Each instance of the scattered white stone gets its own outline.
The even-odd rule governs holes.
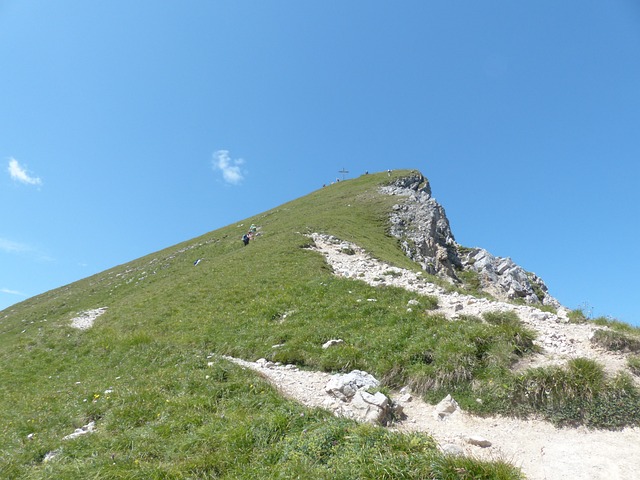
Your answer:
[[[92,327],[95,320],[104,313],[105,313],[108,307],[102,307],[97,309],[81,312],[79,316],[72,319],[71,322],[71,327],[82,330],[86,330]]]
[[[260,367],[265,368],[270,368],[274,366],[275,364],[272,362],[264,358],[261,358],[256,361],[256,362]]]
[[[377,388],[379,385],[379,381],[375,377],[364,371],[355,370],[347,374],[339,374],[333,375],[325,387],[326,392],[343,401],[347,402],[353,397],[358,390],[369,388]]]
[[[412,401],[413,399],[413,398],[411,394],[405,393],[398,398],[398,401],[402,403],[408,403]]]
[[[366,422],[374,424],[382,424],[388,414],[388,408],[390,404],[389,398],[380,392],[376,392],[375,394],[371,394],[363,390],[358,390],[353,397],[350,403],[350,407],[354,413],[356,417],[361,419]]]
[[[50,461],[60,454],[60,450],[55,450],[49,452],[44,456],[43,461],[45,463]]]
[[[344,342],[344,340],[340,339],[330,339],[329,341],[325,342],[322,346],[323,349],[327,349],[331,347],[336,345],[343,344]]]
[[[88,424],[82,427],[78,428],[72,433],[62,438],[62,440],[66,440],[73,439],[78,437],[95,431],[95,421],[94,423],[93,421]]]

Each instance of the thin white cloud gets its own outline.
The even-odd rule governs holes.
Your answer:
[[[17,242],[4,238],[0,237],[0,252],[24,256],[40,262],[51,262],[56,260],[51,257],[45,252],[39,248],[30,245]]]
[[[0,293],[25,297],[26,295],[23,293],[18,291],[5,288],[0,288]]]
[[[224,181],[229,184],[236,185],[240,183],[244,180],[244,173],[241,167],[244,163],[244,159],[231,159],[227,150],[219,150],[213,153],[213,166],[214,170],[219,170],[222,174]]]
[[[0,250],[9,253],[15,253],[26,252],[32,250],[29,246],[3,238],[0,238]]]
[[[10,175],[13,180],[18,181],[25,184],[34,185],[42,185],[41,179],[37,177],[33,177],[27,173],[26,169],[20,165],[18,161],[14,158],[10,158],[9,161],[8,171]]]

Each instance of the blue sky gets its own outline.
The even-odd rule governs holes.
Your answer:
[[[640,5],[635,0],[499,1],[253,1],[123,2],[0,0],[0,203],[0,310],[24,299],[232,223],[308,193],[335,179],[345,167],[350,177],[391,168],[419,169],[430,179],[435,197],[445,208],[458,243],[482,247],[539,274],[562,304],[640,325],[640,303],[635,280],[640,270],[639,255],[635,252],[640,226]]]

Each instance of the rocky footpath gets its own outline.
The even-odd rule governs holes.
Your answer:
[[[377,380],[365,372],[356,371],[345,375],[333,375],[323,372],[299,370],[296,366],[275,364],[264,359],[252,362],[230,357],[223,357],[241,366],[254,370],[267,379],[284,395],[307,406],[327,409],[337,415],[365,422],[380,423],[381,404],[394,405],[397,420],[387,427],[400,432],[425,432],[434,438],[442,452],[449,455],[466,455],[485,460],[503,460],[521,468],[529,480],[626,480],[634,478],[640,469],[640,459],[636,451],[640,441],[640,428],[626,428],[620,431],[589,430],[585,428],[557,428],[547,422],[533,419],[525,420],[497,416],[477,417],[462,410],[452,396],[446,396],[437,406],[430,405],[406,391],[397,392],[388,399],[375,394],[379,399],[371,403],[350,400],[366,392],[366,385],[377,385]]]
[[[378,380],[366,372],[355,370],[347,374],[330,374],[322,372],[301,371],[294,365],[284,365],[260,359],[255,362],[250,362],[232,357],[224,356],[224,358],[244,367],[256,370],[276,385],[285,396],[292,398],[308,406],[321,408],[331,411],[337,416],[349,418],[359,421],[375,424],[385,425],[402,414],[402,409],[398,403],[394,402],[381,392],[371,392],[381,385]]]
[[[311,234],[315,250],[323,254],[336,275],[361,280],[373,286],[389,285],[399,287],[417,293],[417,300],[421,294],[437,297],[438,307],[433,313],[439,313],[450,319],[454,319],[462,315],[470,315],[480,317],[486,312],[505,311],[514,311],[526,326],[534,330],[537,334],[536,344],[541,347],[542,353],[527,360],[526,367],[565,363],[568,359],[582,357],[594,359],[600,361],[610,373],[626,368],[626,358],[624,354],[606,351],[592,344],[590,340],[596,330],[604,327],[589,323],[579,324],[568,323],[567,308],[559,307],[557,314],[542,311],[534,306],[521,305],[475,297],[454,292],[448,293],[440,287],[423,279],[421,273],[394,267],[374,259],[358,246],[327,235]]]

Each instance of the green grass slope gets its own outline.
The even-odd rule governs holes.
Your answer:
[[[420,307],[407,312],[407,302],[417,296],[396,288],[375,288],[358,281],[334,277],[321,255],[310,250],[308,232],[328,233],[362,246],[375,257],[401,267],[416,268],[387,233],[387,216],[396,198],[378,194],[379,186],[394,179],[383,173],[340,182],[266,212],[28,300],[0,313],[0,478],[176,478],[377,478],[519,478],[519,472],[507,464],[441,456],[428,436],[391,433],[382,428],[361,425],[287,401],[257,375],[217,358],[222,353],[252,360],[262,357],[328,371],[367,370],[391,388],[408,384],[434,402],[451,391],[464,408],[480,412],[560,412],[560,418],[584,423],[584,392],[577,388],[568,392],[578,400],[557,406],[556,397],[528,403],[528,390],[560,375],[570,385],[581,385],[586,371],[599,384],[588,391],[592,406],[603,403],[605,390],[621,406],[597,415],[613,425],[638,422],[638,392],[623,378],[608,380],[598,376],[598,366],[579,364],[571,371],[535,373],[538,377],[516,376],[508,370],[514,360],[532,351],[531,334],[514,318],[464,319],[453,323],[431,313],[436,300],[420,297]],[[84,331],[72,328],[69,322],[81,312],[107,306],[92,328]],[[245,248],[239,239],[252,222],[259,226],[260,235]],[[63,437],[93,420],[96,432],[65,441]],[[321,346],[327,339],[344,338],[344,345],[324,351]],[[376,297],[376,302],[357,301]]]
[[[509,466],[440,456],[428,435],[397,435],[380,428],[356,424],[284,399],[260,377],[209,354],[230,354],[249,359],[267,357],[333,371],[363,366],[381,374],[387,367],[388,342],[404,342],[420,316],[406,317],[407,293],[393,289],[377,291],[358,283],[334,278],[320,255],[303,248],[309,241],[305,233],[323,231],[356,242],[386,261],[411,266],[385,233],[386,216],[393,199],[376,194],[379,183],[388,181],[386,174],[367,176],[328,187],[265,213],[44,294],[0,312],[0,478],[199,478],[453,478],[465,471],[472,478],[517,478],[519,473]],[[107,310],[88,331],[71,328],[69,322],[81,312],[107,306]],[[348,339],[350,347],[327,353],[319,345],[338,334]],[[239,239],[251,222],[259,225],[261,235],[245,248]],[[97,431],[68,441],[62,438],[93,420]],[[355,305],[354,298],[375,296],[381,300],[376,304]],[[378,331],[374,345],[368,345],[370,326]],[[404,339],[392,334],[395,327],[402,328]],[[284,344],[275,355],[272,344]]]

